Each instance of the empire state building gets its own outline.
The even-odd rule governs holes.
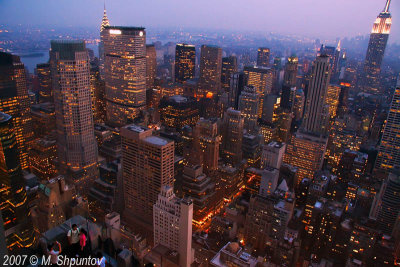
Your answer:
[[[391,15],[389,11],[390,4],[391,0],[387,0],[384,10],[379,14],[374,23],[371,33],[364,66],[364,76],[362,90],[367,93],[376,94],[380,94],[379,82],[379,78],[381,70],[381,66],[383,59],[390,32],[392,22]]]

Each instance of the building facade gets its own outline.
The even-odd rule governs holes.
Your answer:
[[[13,118],[9,115],[4,113],[0,113],[0,195],[0,208],[3,218],[5,234],[5,240],[7,247],[10,252],[15,249],[29,247],[33,245],[35,239],[32,225],[30,221],[27,198],[27,194],[18,155],[18,145],[15,128],[13,122]]]
[[[101,33],[101,39],[104,44],[105,70],[105,92],[107,121],[117,125],[124,125],[138,116],[139,111],[145,108],[146,102],[146,33],[144,28],[138,27],[131,27],[107,26]]]
[[[163,186],[159,195],[157,201],[154,205],[153,212],[154,240],[154,245],[162,245],[170,249],[179,253],[179,266],[184,267],[190,267],[194,260],[194,250],[192,250],[192,229],[193,207],[193,202],[189,199],[180,199],[175,196],[172,187]]]
[[[392,22],[391,15],[389,11],[390,4],[391,0],[387,0],[384,10],[379,14],[373,25],[367,50],[364,66],[364,75],[361,89],[365,92],[375,94],[381,93],[379,78],[380,80],[381,66],[384,56],[384,55],[390,32]]]
[[[30,112],[30,105],[26,81],[25,67],[18,56],[15,56],[8,53],[0,52],[0,111],[5,113],[13,117],[15,128],[15,134],[18,144],[19,159],[22,169],[26,169],[29,167],[28,158],[28,153],[29,145],[33,139],[32,118]]]
[[[84,41],[73,41],[61,40],[51,42],[50,60],[54,93],[56,120],[58,158],[60,171],[66,176],[67,181],[76,185],[79,192],[85,193],[98,174],[97,157],[97,145],[94,133],[94,126],[90,85],[90,79],[89,58]]]
[[[122,170],[125,211],[126,216],[133,216],[152,226],[153,214],[153,205],[156,203],[158,195],[164,185],[172,186],[174,181],[174,142],[157,136],[153,136],[153,130],[132,124],[121,128],[122,146]]]
[[[175,81],[181,83],[187,80],[195,78],[196,52],[195,47],[196,46],[183,43],[181,43],[176,45],[175,56]]]
[[[331,72],[329,60],[329,56],[321,55],[323,56],[318,56],[314,62],[307,95],[305,107],[304,119],[302,127],[304,131],[309,133],[327,135],[329,116],[329,109],[326,102],[328,87],[330,79]]]
[[[208,94],[214,95],[218,95],[221,91],[221,81],[222,59],[222,48],[214,46],[203,45],[201,48],[200,65],[200,75],[198,87],[198,92],[199,96],[205,96]]]

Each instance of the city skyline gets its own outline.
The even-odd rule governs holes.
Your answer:
[[[400,44],[388,45],[389,36],[396,35],[396,7],[391,0],[288,0],[277,2],[256,0],[212,1],[155,0],[147,2],[116,0],[111,3],[111,11],[103,0],[60,1],[39,0],[34,1],[19,0],[17,9],[7,11],[14,16],[11,24],[0,24],[0,245],[0,265],[44,265],[90,265],[118,267],[134,266],[203,267],[329,267],[400,266]],[[323,37],[365,30],[364,36],[327,39]],[[161,23],[166,27],[177,26],[199,28],[170,30],[151,27]],[[45,26],[25,27],[21,22],[34,23],[42,22]],[[200,30],[208,25],[230,31]],[[95,19],[97,26],[86,27]],[[373,5],[370,13],[363,10]]]
[[[111,25],[131,25],[149,27],[203,28],[213,30],[230,30],[259,32],[261,31],[286,34],[297,34],[314,38],[343,38],[370,34],[372,23],[378,12],[382,11],[386,1],[366,0],[347,1],[343,0],[328,0],[317,2],[310,0],[302,1],[288,0],[284,2],[264,2],[260,0],[252,0],[251,3],[240,1],[230,2],[223,0],[213,3],[209,0],[203,1],[204,4],[199,6],[194,3],[177,0],[168,3],[156,0],[151,3],[132,3],[127,0],[107,1],[106,6]],[[103,1],[86,0],[82,1],[73,0],[54,3],[47,0],[39,0],[34,2],[26,1],[23,5],[13,6],[10,1],[2,3],[3,7],[0,11],[0,24],[35,26],[45,25],[52,26],[98,26],[98,21],[101,21]],[[400,16],[396,16],[400,6],[399,2],[393,1],[390,8],[393,18],[393,33],[398,32]],[[389,43],[400,42],[400,35],[393,34],[389,39]],[[176,11],[175,6],[180,6],[179,14],[171,16]],[[276,11],[284,10],[284,14]],[[235,10],[242,10],[238,14]],[[92,12],[88,13],[89,8]]]

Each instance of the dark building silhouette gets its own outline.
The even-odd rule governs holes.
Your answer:
[[[387,0],[384,10],[379,14],[373,25],[371,33],[367,51],[364,66],[364,75],[361,89],[365,92],[369,93],[376,94],[380,92],[379,77],[380,79],[381,66],[389,36],[392,22],[391,15],[389,11],[390,4],[391,0]]]
[[[183,82],[189,79],[193,79],[195,76],[195,64],[196,54],[195,47],[196,46],[187,44],[181,43],[183,44],[178,44],[176,45],[175,56],[175,81],[178,82]]]
[[[8,249],[11,250],[32,246],[35,239],[33,230],[29,215],[27,199],[27,195],[21,167],[18,155],[18,144],[16,138],[16,133],[12,117],[4,113],[0,113],[0,208],[3,217],[6,242]]]

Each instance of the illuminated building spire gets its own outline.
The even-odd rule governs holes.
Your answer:
[[[389,13],[389,9],[391,1],[392,0],[387,0],[384,11],[382,12],[387,13]]]
[[[338,42],[336,50],[339,51],[341,50],[341,40],[338,41],[340,42]]]
[[[110,26],[109,20],[106,13],[105,1],[104,4],[104,11],[101,27],[100,32],[102,32],[106,26]]]

